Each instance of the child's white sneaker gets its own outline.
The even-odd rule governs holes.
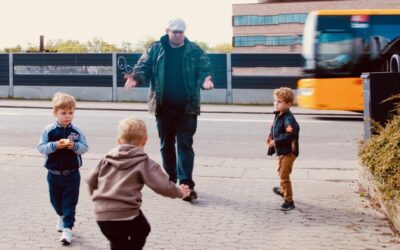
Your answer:
[[[72,241],[72,230],[69,228],[64,228],[62,232],[62,233],[61,237],[59,241],[62,242],[63,245],[70,245]]]
[[[62,232],[64,228],[63,223],[63,216],[59,216],[56,226],[56,230],[59,232]]]

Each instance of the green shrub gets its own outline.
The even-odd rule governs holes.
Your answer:
[[[367,141],[361,141],[359,148],[359,156],[364,167],[368,168],[374,177],[376,186],[382,194],[384,199],[389,200],[395,200],[396,202],[400,201],[400,115],[395,115],[387,124],[385,128],[375,124],[374,128],[378,135],[374,135]],[[399,106],[397,104],[397,111]]]

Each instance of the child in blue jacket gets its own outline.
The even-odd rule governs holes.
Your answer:
[[[62,93],[56,93],[53,98],[53,114],[58,120],[54,123],[50,124],[43,130],[38,147],[39,152],[46,155],[45,166],[48,171],[47,179],[49,187],[50,200],[52,205],[59,217],[56,226],[57,231],[62,232],[60,242],[65,245],[71,244],[72,240],[72,230],[75,220],[75,213],[79,195],[80,179],[79,169],[82,164],[82,160],[81,155],[88,151],[88,147],[85,136],[81,130],[77,126],[72,123],[76,106],[76,102],[74,97],[70,95]]]

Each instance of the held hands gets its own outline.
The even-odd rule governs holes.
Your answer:
[[[211,76],[207,76],[204,81],[203,86],[203,88],[207,90],[211,90],[214,86],[214,85],[211,79]]]
[[[74,141],[67,139],[61,139],[56,143],[57,145],[57,149],[60,149],[67,148],[71,150],[75,145]]]
[[[181,193],[182,191],[183,195],[182,199],[183,199],[190,196],[190,189],[188,185],[181,184],[180,187]]]
[[[137,86],[137,81],[133,79],[133,74],[124,74],[124,79],[126,80],[124,88],[127,89],[133,88]]]
[[[275,141],[271,138],[273,137],[268,136],[265,141],[266,141],[266,144],[270,147],[275,147]]]

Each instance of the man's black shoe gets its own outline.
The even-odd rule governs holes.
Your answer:
[[[293,202],[289,202],[285,200],[283,204],[281,206],[281,210],[283,211],[287,211],[291,210],[295,208],[294,202],[292,201]]]
[[[193,200],[198,199],[197,192],[195,190],[191,190],[190,195],[191,199]]]
[[[278,195],[282,197],[283,197],[283,193],[281,191],[280,187],[273,187],[273,192]]]
[[[193,200],[198,199],[197,192],[195,190],[191,189],[190,194],[191,195],[183,199],[184,201],[191,202]]]

